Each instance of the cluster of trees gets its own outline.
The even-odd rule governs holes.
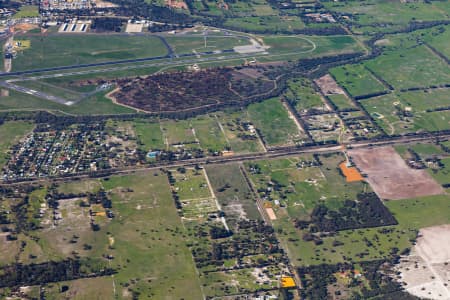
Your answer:
[[[110,31],[119,32],[121,31],[121,28],[124,22],[124,19],[111,17],[108,17],[104,18],[95,18],[90,28],[98,32]]]
[[[151,20],[164,23],[184,25],[190,25],[194,23],[199,19],[189,15],[175,10],[168,7],[160,6],[153,3],[148,2],[144,0],[111,0],[110,2],[118,5],[118,7],[113,9],[115,15],[140,17]]]
[[[200,268],[205,267],[209,265],[222,266],[224,261],[228,259],[237,259],[239,265],[241,264],[244,257],[250,255],[284,253],[279,244],[272,227],[265,225],[262,221],[250,220],[241,220],[238,223],[235,231],[226,233],[224,228],[219,227],[219,223],[198,225],[194,232],[196,237],[207,242],[210,246],[194,247],[192,251],[196,265]],[[267,264],[267,261],[261,261],[261,266]],[[207,237],[212,237],[213,241],[210,239]]]
[[[302,283],[303,288],[301,292],[302,299],[327,299],[335,295],[329,295],[328,286],[336,282],[336,278],[335,273],[340,272],[346,272],[351,278],[348,288],[355,288],[351,297],[353,299],[371,299],[375,297],[377,299],[394,299],[415,300],[420,298],[415,297],[404,291],[401,285],[389,276],[384,274],[388,272],[383,272],[397,262],[398,256],[393,258],[384,260],[366,261],[359,263],[362,277],[355,276],[355,265],[350,263],[326,264],[298,268],[298,273]],[[362,278],[369,283],[368,287],[363,283]],[[339,294],[340,290],[335,292]]]
[[[111,268],[107,267],[105,263],[100,261],[94,261],[91,259],[75,260],[70,258],[62,261],[50,261],[43,263],[25,265],[18,263],[5,266],[0,269],[0,288],[9,287],[41,285],[48,283],[72,280],[82,278],[104,276],[113,274],[116,272]]]
[[[393,225],[398,224],[394,217],[381,201],[375,193],[362,193],[357,195],[357,201],[347,200],[344,202],[344,206],[337,210],[330,210],[325,204],[318,204],[312,212],[310,221],[296,220],[295,222],[295,226],[302,229],[309,228],[310,232],[334,232],[342,230],[365,228]]]

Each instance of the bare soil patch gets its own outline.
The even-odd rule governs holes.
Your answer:
[[[315,80],[314,81],[325,95],[341,94],[345,95],[345,94],[344,90],[340,87],[331,75],[327,74]]]
[[[435,299],[450,299],[450,265],[448,264],[450,261],[450,225],[440,225],[421,229],[416,244],[412,250],[410,255],[401,259],[401,262],[396,269],[400,272],[399,280],[405,283],[405,289],[412,294],[420,298]]]
[[[442,194],[445,190],[424,170],[419,170],[410,168],[396,151],[391,147],[379,147],[372,149],[362,149],[350,150],[349,154],[362,173],[367,175],[367,180],[380,198],[394,200],[412,198],[430,195]]]

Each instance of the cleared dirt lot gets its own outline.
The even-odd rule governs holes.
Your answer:
[[[339,86],[331,75],[327,74],[315,80],[314,81],[325,95],[342,94],[346,95],[345,94],[344,90]]]
[[[417,297],[431,299],[450,299],[450,265],[448,264],[450,261],[450,225],[442,225],[421,229],[416,244],[412,250],[410,255],[402,258],[401,262],[396,269],[400,272],[399,280],[406,283],[405,288],[406,290]]]
[[[443,194],[444,190],[425,170],[418,170],[409,168],[399,154],[391,147],[378,147],[374,149],[362,149],[350,150],[349,154],[356,165],[362,173],[367,175],[367,180],[380,198],[394,200],[412,198],[429,195]]]

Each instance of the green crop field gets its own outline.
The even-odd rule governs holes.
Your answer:
[[[4,165],[8,158],[8,152],[9,148],[18,142],[25,135],[33,129],[34,124],[28,122],[20,121],[13,121],[11,122],[7,122],[0,125],[0,138],[1,142],[0,145],[0,167]]]
[[[338,84],[344,87],[352,97],[364,95],[385,91],[386,87],[373,76],[364,66],[365,65],[347,65],[331,69],[330,72],[336,80]]]
[[[403,49],[398,51],[387,52],[376,59],[365,62],[364,65],[380,77],[385,80],[397,89],[403,89],[415,87],[426,87],[450,83],[450,67],[440,58],[434,54],[424,46],[407,49]]]
[[[17,71],[22,70],[54,67],[59,66],[83,64],[95,63],[107,61],[149,57],[162,56],[167,54],[167,50],[162,42],[158,38],[149,36],[144,38],[139,36],[107,35],[62,35],[40,36],[23,34],[15,37],[19,39],[31,40],[31,47],[19,53],[13,64],[13,70]]]
[[[259,130],[267,145],[272,146],[276,146],[295,143],[301,141],[304,137],[295,123],[292,119],[290,119],[287,111],[278,99],[272,98],[261,103],[253,104],[248,107],[249,116],[252,121]]]

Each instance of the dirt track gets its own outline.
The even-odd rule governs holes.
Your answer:
[[[373,149],[365,149],[349,150],[348,152],[355,164],[362,173],[367,175],[367,180],[380,198],[394,200],[412,198],[429,195],[443,194],[444,190],[425,170],[418,170],[408,167],[404,161],[396,151],[391,147],[380,147]]]

